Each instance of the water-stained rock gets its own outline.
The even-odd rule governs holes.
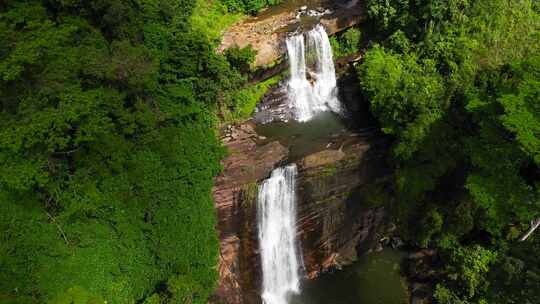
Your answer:
[[[305,157],[301,162],[298,185],[299,190],[298,216],[306,273],[309,278],[313,278],[328,270],[352,263],[358,255],[359,251],[367,251],[378,243],[380,231],[384,230],[384,223],[385,215],[384,208],[365,204],[360,195],[360,191],[364,186],[373,182],[389,172],[385,164],[385,151],[387,146],[384,140],[369,142],[359,142],[341,150],[327,150]]]
[[[218,229],[220,239],[219,278],[217,289],[212,301],[214,303],[257,303],[259,298],[257,280],[261,276],[257,272],[257,257],[258,246],[256,234],[256,211],[255,206],[257,191],[257,183],[268,176],[271,171],[287,156],[287,149],[276,141],[262,145],[258,144],[259,137],[251,124],[247,123],[237,126],[229,126],[222,130],[222,140],[228,151],[228,156],[222,161],[223,171],[216,179],[213,193],[218,219]]]
[[[340,149],[328,149],[306,156],[298,162],[297,195],[297,227],[299,240],[307,277],[313,278],[330,269],[339,268],[355,260],[359,252],[368,250],[376,244],[386,230],[384,226],[385,213],[382,207],[366,205],[360,194],[362,188],[388,173],[384,160],[388,145],[385,139],[378,138],[366,139],[362,137],[351,137],[348,142],[341,145]],[[261,274],[257,231],[257,183],[266,178],[274,168],[286,158],[287,150],[277,142],[272,142],[262,145],[258,144],[258,137],[253,130],[250,124],[226,129],[223,136],[231,154],[223,161],[224,171],[217,179],[214,194],[219,220],[218,228],[221,242],[220,273],[219,285],[213,303],[247,304],[260,303]]]
[[[301,166],[305,169],[317,167],[325,165],[334,164],[339,161],[343,159],[346,155],[342,150],[338,150],[328,149],[309,155],[305,157],[301,160]]]

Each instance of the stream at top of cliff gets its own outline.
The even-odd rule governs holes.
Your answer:
[[[285,12],[293,11],[299,8],[304,7],[308,10],[314,10],[322,8],[322,7],[327,8],[329,7],[332,8],[340,6],[341,7],[348,7],[355,0],[333,0],[335,1],[327,0],[285,0],[280,5],[272,6],[262,12],[258,14],[257,18],[265,18]]]

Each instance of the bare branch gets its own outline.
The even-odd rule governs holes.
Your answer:
[[[68,151],[61,151],[53,152],[53,154],[57,155],[61,155],[70,154],[74,153],[78,151],[78,148],[73,149]]]
[[[528,238],[536,229],[540,227],[540,218],[539,218],[535,221],[531,221],[531,225],[529,230],[528,231],[524,236],[520,238],[520,241],[524,241],[528,239]]]
[[[70,243],[67,238],[66,235],[61,227],[57,222],[53,216],[48,212],[46,212],[46,213],[51,221],[56,225],[58,229],[65,241],[68,246],[70,246]]]

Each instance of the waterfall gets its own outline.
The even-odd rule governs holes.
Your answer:
[[[291,74],[288,84],[288,93],[290,102],[295,112],[295,116],[298,121],[306,121],[310,119],[318,112],[330,110],[336,112],[341,112],[341,107],[337,95],[337,84],[331,47],[328,36],[323,26],[319,24],[312,30],[305,34],[295,35],[287,38],[286,42]],[[306,54],[314,60],[314,67],[309,73],[311,81],[307,78],[308,70],[306,62]]]
[[[298,171],[295,164],[276,169],[272,173],[269,179],[265,180],[259,188],[257,213],[263,280],[262,297],[264,304],[287,304],[290,295],[299,292],[299,268],[301,263],[297,254],[296,233],[296,211],[295,180]]]
[[[314,30],[310,31],[308,35],[309,48],[314,50],[317,57],[316,64],[314,88],[314,97],[317,98],[317,104],[326,105],[331,110],[335,112],[340,112],[340,103],[337,94],[337,83],[333,58],[332,50],[328,36],[323,26],[321,25],[317,25]]]
[[[306,76],[305,45],[303,35],[294,35],[296,36],[289,37],[286,42],[290,67],[290,78],[288,84],[288,94],[294,108],[296,119],[300,121],[304,121],[308,120],[313,116],[315,112],[322,110],[314,108],[318,105],[314,104],[313,89]]]

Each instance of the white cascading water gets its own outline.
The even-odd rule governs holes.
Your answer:
[[[317,25],[314,30],[310,31],[308,34],[308,49],[314,49],[317,57],[316,64],[314,88],[314,97],[318,99],[317,103],[326,105],[331,110],[335,112],[340,112],[341,108],[337,93],[337,83],[331,45],[327,33],[322,25]]]
[[[314,109],[317,105],[314,103],[313,92],[313,88],[306,76],[307,69],[306,67],[304,35],[296,35],[290,37],[286,40],[290,69],[290,78],[288,84],[288,93],[291,104],[295,111],[295,116],[298,121],[307,121],[317,112],[322,109]]]
[[[292,164],[285,167],[275,169],[269,179],[265,180],[259,188],[258,197],[258,224],[263,280],[262,300],[264,304],[287,304],[290,296],[299,292],[299,270],[301,263],[297,253],[296,234],[296,205],[295,182],[297,171],[296,165]]]
[[[312,30],[304,34],[291,36],[286,40],[291,75],[288,84],[289,99],[295,111],[295,116],[298,121],[306,121],[310,119],[319,112],[328,111],[341,112],[341,107],[337,95],[337,84],[333,59],[332,51],[328,36],[323,26],[319,24]],[[310,82],[307,77],[306,53],[313,55],[315,60],[314,71],[310,74],[312,81]]]

